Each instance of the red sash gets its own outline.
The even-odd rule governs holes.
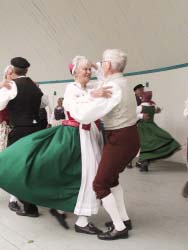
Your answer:
[[[71,116],[69,112],[67,112],[68,120],[64,120],[62,121],[62,125],[67,126],[79,127],[80,123],[78,122],[73,118]],[[82,129],[87,130],[89,131],[91,127],[91,123],[87,124],[82,124]],[[101,120],[96,120],[95,123],[98,129],[101,130],[100,121]]]

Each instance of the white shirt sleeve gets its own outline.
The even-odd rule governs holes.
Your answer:
[[[183,113],[184,117],[188,117],[188,98],[185,102],[185,106],[184,111]]]
[[[143,119],[143,113],[141,113],[142,111],[142,105],[138,105],[140,106],[137,106],[137,111],[136,109],[137,117],[139,120],[142,119]]]
[[[8,104],[10,100],[14,99],[17,95],[17,87],[14,81],[11,81],[11,89],[8,89],[4,87],[0,89],[0,111],[4,109],[5,109]]]
[[[121,102],[122,94],[121,90],[118,85],[111,82],[107,83],[109,84],[105,84],[105,86],[112,86],[112,94],[111,98],[95,98],[91,97],[90,92],[86,93],[82,96],[77,96],[74,92],[72,88],[72,86],[68,86],[65,92],[64,99],[64,107],[66,111],[69,111],[71,116],[80,123],[87,124],[103,117],[108,113],[117,105]]]

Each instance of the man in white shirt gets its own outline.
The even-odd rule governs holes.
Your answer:
[[[139,149],[139,140],[136,123],[137,123],[136,106],[136,102],[134,94],[132,90],[129,86],[126,79],[124,78],[122,73],[126,65],[127,57],[122,51],[115,49],[111,50],[106,50],[103,54],[102,69],[105,77],[105,81],[116,88],[116,93],[119,93],[119,97],[116,104],[103,118],[106,136],[106,143],[103,150],[101,161],[99,165],[98,171],[93,184],[94,189],[98,198],[102,200],[103,206],[113,220],[106,225],[110,226],[110,230],[104,233],[98,234],[98,238],[104,240],[113,240],[121,238],[128,238],[128,232],[131,228],[131,222],[127,214],[125,206],[122,187],[119,183],[119,173],[123,171],[125,167],[136,155]],[[97,90],[92,93],[93,97],[97,97]],[[113,94],[111,99],[110,97],[109,102],[113,101]]]

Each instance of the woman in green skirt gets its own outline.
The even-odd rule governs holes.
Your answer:
[[[180,150],[180,144],[167,132],[159,127],[154,121],[154,116],[158,108],[157,108],[155,104],[152,100],[152,91],[146,91],[144,93],[141,105],[137,107],[137,111],[141,113],[145,113],[149,115],[149,119],[147,120],[140,120],[138,124],[138,129],[140,140],[140,146],[141,144],[140,151],[139,162],[141,163],[140,170],[141,172],[146,171],[147,173],[149,162],[152,160],[160,159],[168,157],[178,150],[179,148]]]

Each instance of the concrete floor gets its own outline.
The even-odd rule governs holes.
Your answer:
[[[184,165],[161,161],[152,164],[149,173],[140,173],[137,168],[128,169],[121,175],[121,181],[125,191],[127,208],[134,227],[130,233],[130,237],[127,239],[110,242],[98,240],[96,236],[80,234],[74,232],[74,223],[76,218],[73,214],[68,215],[68,222],[71,228],[70,230],[63,229],[49,213],[47,208],[40,208],[41,217],[37,218],[30,218],[18,216],[7,208],[8,194],[1,190],[0,193],[0,250],[66,250],[94,250],[98,249],[109,250],[123,249],[128,250],[188,250],[188,201],[181,196],[182,187],[188,178],[186,166]],[[103,209],[100,209],[99,215],[92,218],[93,222],[100,227],[104,228],[103,224],[108,218]]]

